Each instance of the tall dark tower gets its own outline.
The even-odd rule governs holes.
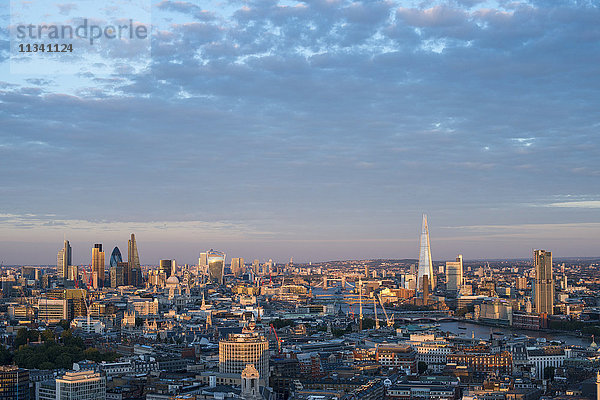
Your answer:
[[[554,293],[554,284],[552,266],[552,256],[551,252],[543,250],[534,250],[534,264],[535,272],[534,295],[536,313],[540,314],[545,313],[548,315],[553,315]]]
[[[136,281],[138,281],[138,277],[141,273],[138,251],[135,236],[132,232],[129,242],[128,240],[128,264],[126,274],[126,284],[136,286],[141,283]]]
[[[57,271],[60,276],[64,279],[68,279],[68,268],[72,263],[72,249],[68,240],[64,240],[64,245],[62,249],[58,252],[57,259]]]
[[[92,270],[93,286],[95,289],[104,287],[105,273],[105,253],[102,249],[102,244],[95,244],[92,250]]]

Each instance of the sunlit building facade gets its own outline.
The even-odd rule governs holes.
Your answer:
[[[551,252],[543,250],[534,250],[533,258],[534,262],[535,275],[534,292],[535,310],[537,314],[542,314],[553,315],[554,295],[554,284],[552,266],[552,256]]]
[[[421,238],[420,239],[420,249],[417,279],[417,291],[422,292],[423,290],[423,277],[427,274],[429,278],[428,281],[429,289],[433,291],[434,285],[434,279],[432,261],[430,247],[429,235],[427,219],[427,215],[423,214]]]
[[[241,374],[247,364],[253,364],[258,371],[261,379],[267,381],[269,372],[269,342],[264,336],[256,332],[248,332],[239,334],[230,334],[227,338],[219,341],[219,372],[224,373]]]
[[[220,284],[224,284],[224,273],[225,257],[225,253],[217,251],[211,249],[207,254],[208,269],[209,281],[214,282]]]

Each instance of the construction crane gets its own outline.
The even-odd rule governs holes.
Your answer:
[[[378,329],[380,328],[379,321],[377,313],[377,308],[376,299],[374,295],[373,300],[374,310],[375,324],[375,328]]]
[[[359,315],[359,330],[362,331],[363,323],[363,319],[362,300],[362,281],[360,277],[359,280],[359,308],[360,306]]]
[[[273,332],[275,337],[277,341],[278,349],[278,354],[281,354],[281,341],[278,336],[276,330],[273,325],[274,324],[270,324],[271,331]]]
[[[355,313],[353,308],[351,304],[349,304],[349,312],[352,316],[352,319],[355,320]]]
[[[392,327],[394,324],[394,319],[392,314],[392,318],[389,318],[382,301],[380,296],[378,294],[374,295],[378,298],[380,304],[385,316],[387,325],[388,327]]]

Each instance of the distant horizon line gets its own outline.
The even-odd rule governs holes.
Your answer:
[[[339,262],[364,262],[387,261],[395,261],[418,262],[418,258],[368,258],[366,259],[346,259],[319,261],[299,262],[294,264],[297,266],[306,266]],[[527,257],[518,257],[516,258],[485,258],[463,259],[463,263],[470,262],[511,261],[528,261],[532,259]],[[600,256],[569,256],[565,257],[561,257],[553,258],[553,262],[563,261],[584,260],[600,260]],[[57,267],[53,264],[3,264],[0,267],[23,267],[27,266],[36,267]],[[140,265],[146,267],[160,266],[158,264],[150,264],[144,263]],[[443,263],[449,260],[432,260],[433,263]],[[185,265],[195,265],[197,264],[178,263],[178,266]],[[286,264],[289,262],[283,262],[273,261],[278,264]],[[89,266],[89,264],[74,264],[78,266]],[[235,258],[246,258],[242,257],[232,257]],[[259,261],[263,263],[268,261]],[[252,263],[244,263],[249,265]],[[225,264],[230,265],[231,263]]]

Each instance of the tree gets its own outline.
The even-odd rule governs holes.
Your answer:
[[[31,342],[35,342],[39,340],[40,335],[39,331],[35,330],[30,330],[26,328],[20,328],[17,333],[15,341],[15,347],[18,348],[23,345],[25,345]]]
[[[271,322],[275,329],[280,329],[287,326],[294,326],[295,324],[293,320],[277,318],[278,319],[275,319]]]
[[[424,361],[419,361],[417,367],[418,365],[418,374],[420,375],[426,372],[428,368],[428,367],[427,363],[423,362]]]
[[[375,327],[375,320],[371,318],[363,318],[363,322],[362,325],[363,329],[371,329]]]
[[[53,332],[50,330],[49,329],[45,329],[45,330],[41,332],[41,338],[43,342],[54,341],[55,341],[55,337]]]
[[[12,360],[13,357],[11,352],[5,347],[1,345],[0,346],[0,365],[6,365],[11,364]]]
[[[60,326],[66,331],[70,329],[70,322],[67,320],[62,320],[57,324]]]
[[[554,380],[555,372],[555,367],[551,366],[548,366],[544,368],[544,379],[546,379],[552,381]]]

